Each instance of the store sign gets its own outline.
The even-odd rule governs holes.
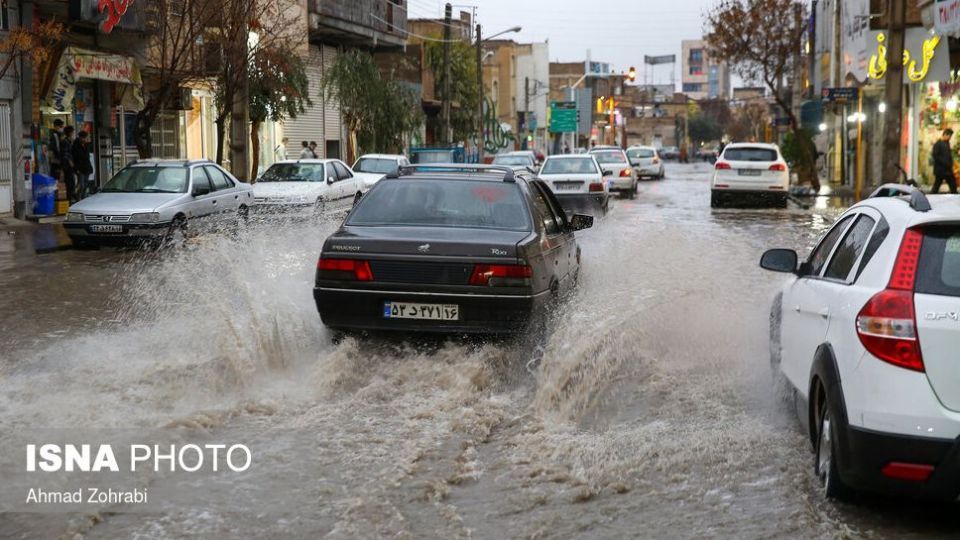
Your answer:
[[[124,93],[124,105],[134,110],[138,110],[143,107],[142,83],[138,69],[133,58],[72,47],[67,47],[61,57],[49,98],[50,106],[57,111],[71,110],[76,90],[77,80],[81,78],[105,80],[130,85],[128,91]]]
[[[859,88],[855,87],[840,87],[836,88],[823,88],[821,92],[821,100],[825,102],[846,103],[856,101],[858,97]]]
[[[944,35],[960,34],[960,0],[937,0],[933,7],[934,23],[934,27],[937,32]]]
[[[948,43],[938,35],[932,35],[922,28],[909,28],[906,34],[905,43],[902,61],[904,67],[903,72],[903,80],[904,84],[920,82],[927,80],[946,80],[950,74],[949,52],[946,48]],[[884,78],[888,69],[888,55],[886,34],[882,32],[874,32],[873,37],[876,49],[870,57],[868,73],[872,79],[880,79]]]
[[[586,70],[586,74],[589,76],[604,77],[608,77],[610,74],[610,64],[598,62],[588,61],[585,66]]]
[[[100,13],[106,15],[100,26],[103,33],[110,33],[113,29],[120,21],[127,11],[134,0],[99,0],[98,9]]]
[[[145,4],[144,0],[70,0],[69,9],[70,19],[80,21],[97,24],[102,33],[109,34],[118,29],[137,31],[145,31],[145,13],[143,8]]]
[[[862,82],[867,79],[867,64],[869,55],[867,37],[869,32],[870,10],[870,0],[843,0],[841,14],[842,48],[842,58],[846,73],[852,76],[858,81]]]

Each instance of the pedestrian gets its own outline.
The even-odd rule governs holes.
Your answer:
[[[313,154],[309,147],[309,143],[306,141],[302,141],[302,149],[299,155],[300,159],[309,159],[313,157]]]
[[[570,154],[570,149],[569,145],[564,145],[563,152],[565,154]]]
[[[62,180],[61,176],[62,168],[60,160],[61,151],[63,136],[63,132],[64,122],[60,119],[53,120],[53,128],[50,132],[47,147],[47,155],[49,163],[50,175],[58,181]]]
[[[309,145],[309,149],[312,155],[312,159],[317,159],[319,157],[317,151],[317,143],[314,141],[310,141]]]
[[[66,126],[63,132],[64,136],[61,142],[59,156],[61,166],[63,173],[63,179],[66,186],[68,199],[71,204],[78,201],[76,185],[76,172],[73,157],[73,148],[75,128],[72,126]]]
[[[289,138],[285,137],[280,141],[282,142],[275,147],[274,153],[275,161],[282,161],[286,159],[286,148],[289,143]]]
[[[938,193],[943,182],[947,183],[951,193],[957,194],[957,188],[953,165],[954,165],[952,152],[949,142],[953,134],[952,129],[948,128],[943,131],[941,138],[933,145],[932,154],[934,165],[935,183],[932,190],[934,194]]]
[[[77,180],[78,198],[82,199],[96,192],[96,188],[91,181],[90,178],[93,172],[93,166],[90,158],[91,150],[89,135],[86,131],[81,130],[73,144],[72,149],[72,154]]]

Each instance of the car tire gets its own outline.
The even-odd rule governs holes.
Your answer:
[[[839,428],[834,420],[836,417],[831,410],[829,395],[824,387],[820,385],[821,401],[817,424],[817,442],[815,452],[814,471],[817,476],[823,496],[827,499],[842,500],[849,496],[849,488],[845,485],[840,477],[836,459],[838,444],[837,432]]]
[[[319,218],[325,213],[326,209],[326,201],[321,197],[316,200],[314,207],[314,212],[315,216]]]
[[[637,197],[638,193],[638,182],[633,185],[633,187],[630,192],[630,199],[634,201]]]
[[[712,191],[711,196],[711,208],[720,208],[722,205],[722,199],[720,195]]]
[[[165,235],[162,243],[166,245],[178,244],[182,245],[187,238],[189,229],[188,222],[185,216],[181,215],[177,215],[173,220]]]
[[[355,195],[352,206],[355,207],[360,201],[363,195],[362,193],[358,191]]]

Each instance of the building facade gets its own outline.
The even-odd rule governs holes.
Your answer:
[[[700,40],[682,40],[682,56],[681,91],[694,100],[709,99],[729,99],[731,84],[729,68],[726,62],[711,57],[704,41]]]

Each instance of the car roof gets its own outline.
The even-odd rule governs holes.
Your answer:
[[[127,166],[136,167],[184,167],[201,164],[215,164],[214,162],[208,159],[191,160],[181,159],[160,159],[148,158],[146,159],[141,159],[131,163]]]
[[[406,156],[401,154],[363,154],[358,159],[368,158],[379,159],[388,159],[393,160],[395,159],[406,158]]]
[[[274,163],[274,165],[279,164],[323,164],[332,162],[336,161],[340,161],[339,159],[329,158],[324,159],[318,158],[304,158],[306,159],[286,160],[281,160]]]
[[[657,148],[653,146],[645,145],[632,145],[634,146],[630,146],[627,150],[639,149],[656,150],[657,150]]]
[[[621,151],[622,153],[623,149],[620,147],[616,146],[598,146],[591,149],[590,153],[598,152]]]
[[[863,207],[871,207],[881,212],[888,221],[899,226],[908,227],[929,223],[944,222],[960,222],[960,195],[926,195],[931,208],[928,212],[916,211],[904,197],[874,197],[868,198],[851,207],[851,211]]]
[[[496,154],[495,157],[508,156],[529,156],[534,154],[534,152],[528,150],[526,151],[516,151],[504,152]]]
[[[775,144],[767,143],[753,143],[739,142],[737,143],[730,143],[725,146],[724,149],[736,148],[741,147],[762,148],[774,150],[779,150],[779,146]]]
[[[555,154],[547,156],[546,159],[593,159],[593,157],[587,153],[582,153],[580,154]]]

